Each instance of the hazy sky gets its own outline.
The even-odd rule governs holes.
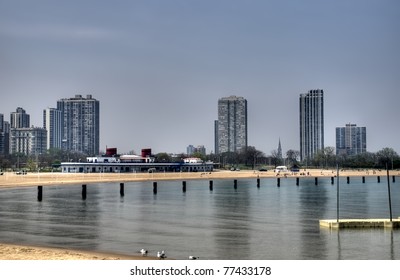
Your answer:
[[[214,121],[217,117],[218,98],[231,95],[243,96],[248,102],[248,143],[267,154],[277,148],[280,137],[284,153],[289,149],[299,150],[299,94],[312,89],[323,89],[325,94],[325,146],[335,146],[335,127],[351,123],[367,127],[367,151],[375,152],[384,147],[391,147],[400,152],[399,108],[400,104],[400,1],[394,0],[327,1],[322,0],[282,1],[188,0],[98,1],[80,0],[56,1],[34,0],[0,0],[0,111],[9,121],[9,113],[22,106],[31,116],[31,125],[42,126],[42,110],[48,107],[56,107],[57,99],[89,94],[100,101],[101,119],[100,145],[103,151],[107,147],[117,147],[120,153],[150,147],[155,152],[185,152],[188,145],[205,145],[207,152],[214,151]]]

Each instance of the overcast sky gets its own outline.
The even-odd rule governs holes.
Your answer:
[[[218,98],[231,95],[243,96],[248,102],[248,143],[267,154],[276,149],[280,137],[284,153],[289,149],[299,150],[299,95],[311,89],[323,89],[325,96],[325,146],[335,146],[335,127],[351,123],[367,127],[367,151],[375,152],[384,147],[392,147],[400,154],[400,127],[399,123],[400,91],[400,1],[392,0],[326,1],[322,0],[284,1],[186,0],[100,1],[76,0],[60,1],[0,0],[0,111],[9,121],[9,113],[22,106],[31,116],[31,125],[42,126],[42,110],[48,107],[55,107],[58,99],[72,97],[77,94],[91,94],[100,101],[101,121],[100,143],[102,151],[107,147],[117,147],[120,154],[133,150],[139,154],[142,148],[152,148],[154,152],[185,152],[188,145],[205,145],[208,153],[214,150],[214,121],[217,117]]]

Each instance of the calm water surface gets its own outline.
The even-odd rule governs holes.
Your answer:
[[[295,178],[281,179],[281,187],[277,188],[275,179],[262,179],[260,188],[256,187],[256,179],[240,179],[236,190],[233,186],[233,180],[214,180],[214,190],[209,191],[209,181],[187,181],[187,191],[183,194],[181,181],[158,181],[158,193],[154,196],[152,182],[139,182],[125,183],[125,197],[120,197],[118,183],[87,184],[87,200],[83,201],[81,197],[81,185],[43,187],[43,202],[37,202],[37,187],[5,189],[0,190],[0,242],[49,246],[130,254],[135,254],[142,248],[147,248],[153,256],[159,250],[166,250],[169,257],[186,260],[189,255],[195,255],[203,259],[388,259],[400,259],[400,230],[366,229],[333,231],[319,227],[319,219],[336,219],[336,185],[331,185],[330,178],[319,179],[319,186],[315,186],[313,178],[301,178],[299,188],[295,184]],[[349,185],[343,177],[340,183],[340,218],[389,218],[387,183],[385,178],[379,185],[371,176],[363,185],[361,178],[352,178]],[[400,217],[400,183],[391,183],[393,217]]]

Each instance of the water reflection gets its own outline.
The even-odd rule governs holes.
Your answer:
[[[214,226],[215,230],[214,234],[215,238],[215,243],[218,245],[215,251],[218,259],[246,259],[250,258],[250,238],[249,234],[250,228],[249,206],[250,202],[249,193],[249,188],[246,186],[240,185],[239,189],[233,189],[233,187],[223,187],[222,191],[217,185],[217,189],[214,200]]]
[[[341,231],[337,230],[337,258],[338,260],[342,260],[343,258],[342,259],[341,247],[340,236],[340,232]]]
[[[98,237],[97,233],[99,209],[97,199],[98,188],[93,188],[90,192],[91,198],[91,202],[81,201],[80,194],[74,195],[75,187],[61,188],[46,187],[44,191],[43,201],[39,202],[36,199],[36,188],[28,188],[12,194],[8,197],[2,197],[11,208],[7,209],[0,206],[1,224],[1,240],[26,244],[34,244],[47,246],[77,248],[78,249],[97,249]]]
[[[394,239],[393,234],[394,236],[393,229],[391,229],[390,232],[390,258],[391,260],[395,260],[396,259],[395,255],[394,244]]]
[[[371,218],[369,210],[370,205],[374,203],[373,201],[377,197],[374,195],[369,197],[369,192],[365,185],[361,183],[361,178],[355,177],[357,178],[351,178],[353,182],[349,184],[345,183],[344,178],[340,179],[340,195],[339,199],[340,209],[340,217],[338,217],[342,219],[351,218],[355,219],[358,218]]]
[[[300,188],[299,200],[300,202],[300,220],[302,225],[301,230],[301,257],[307,259],[327,259],[327,242],[323,235],[319,235],[319,229],[316,225],[321,217],[326,217],[328,199],[326,187],[318,186],[309,179],[305,179]]]

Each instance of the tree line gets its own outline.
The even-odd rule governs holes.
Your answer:
[[[292,149],[288,150],[285,155],[280,155],[277,150],[273,150],[268,157],[262,152],[251,146],[238,152],[233,152],[223,153],[219,155],[210,155],[209,159],[220,164],[221,168],[226,168],[238,166],[243,166],[252,169],[267,167],[274,168],[280,165],[284,165],[290,168],[294,167],[299,168],[322,168],[326,169],[334,168],[338,165],[342,168],[357,168],[382,169],[387,168],[392,169],[396,169],[400,168],[400,156],[391,148],[384,148],[375,153],[367,152],[355,155],[336,155],[334,147],[327,147],[317,152],[313,158],[300,161],[300,152]]]
[[[28,155],[21,153],[15,153],[7,155],[0,155],[0,169],[5,170],[9,169],[14,170],[45,171],[51,171],[60,167],[61,162],[75,162],[86,161],[87,155],[83,153],[66,150],[58,149],[49,149],[46,153],[35,155]]]
[[[252,169],[273,168],[280,165],[285,165],[289,167],[308,168],[335,168],[337,164],[342,168],[370,168],[383,169],[387,167],[390,169],[396,169],[400,168],[400,156],[391,148],[384,148],[375,153],[368,152],[351,156],[343,155],[336,155],[334,147],[327,147],[321,150],[312,158],[300,162],[300,151],[289,149],[284,156],[280,156],[277,150],[273,150],[269,156],[252,146],[248,147],[237,152],[229,152],[218,154],[210,154],[206,155],[199,153],[195,153],[190,157],[198,157],[205,161],[212,161],[217,164],[223,169],[239,168]],[[23,169],[31,171],[48,171],[55,170],[60,167],[61,162],[85,162],[88,155],[78,152],[69,151],[60,149],[50,149],[46,153],[38,155],[27,155],[19,153],[7,155],[0,155],[0,170],[19,170]],[[167,153],[159,153],[155,155],[155,162],[180,162],[188,156],[182,153],[176,156],[172,156]]]

